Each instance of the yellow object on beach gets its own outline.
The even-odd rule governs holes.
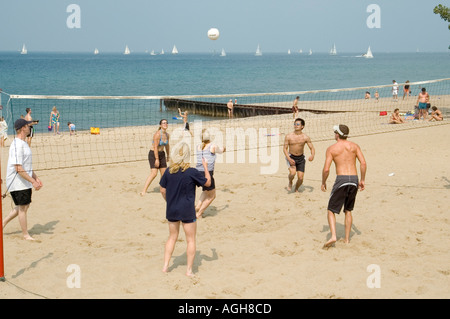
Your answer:
[[[100,128],[98,127],[91,127],[90,129],[90,133],[93,134],[97,135],[100,134]]]

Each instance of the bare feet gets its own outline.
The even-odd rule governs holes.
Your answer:
[[[30,241],[35,241],[34,237],[33,239],[28,233],[28,235],[24,235],[24,239]]]
[[[323,249],[327,249],[331,247],[336,241],[336,238],[330,238],[330,240],[325,243],[323,247]]]
[[[164,266],[162,270],[163,273],[168,273],[168,266]]]
[[[145,192],[140,192],[140,194],[139,192],[140,196],[144,196],[145,194]]]
[[[288,187],[287,185],[286,190],[290,192],[291,190],[292,192],[292,188],[293,184],[291,180],[288,184]]]
[[[194,278],[196,277],[194,273],[190,271],[189,270],[186,274],[187,277]]]

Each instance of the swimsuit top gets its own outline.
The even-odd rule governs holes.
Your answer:
[[[162,139],[162,135],[161,133],[159,144],[159,146],[163,146],[168,145],[169,141],[168,138],[166,139],[168,140],[164,142]],[[166,134],[166,138],[167,137],[167,133],[164,134]]]

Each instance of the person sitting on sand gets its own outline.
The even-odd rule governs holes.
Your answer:
[[[370,92],[366,91],[365,95],[365,99],[370,99],[371,97],[371,96]]]
[[[404,119],[400,116],[398,107],[396,108],[392,114],[389,120],[389,124],[400,124],[404,123]]]
[[[429,120],[427,121],[434,121],[432,120],[439,121],[443,121],[443,116],[442,112],[435,106],[431,106],[432,112],[430,116],[431,116]]]

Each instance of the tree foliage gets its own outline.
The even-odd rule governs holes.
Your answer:
[[[441,18],[442,19],[448,22],[450,22],[450,8],[447,7],[440,4],[439,5],[435,7],[433,11],[435,14],[439,14]],[[450,23],[448,27],[450,31]]]

